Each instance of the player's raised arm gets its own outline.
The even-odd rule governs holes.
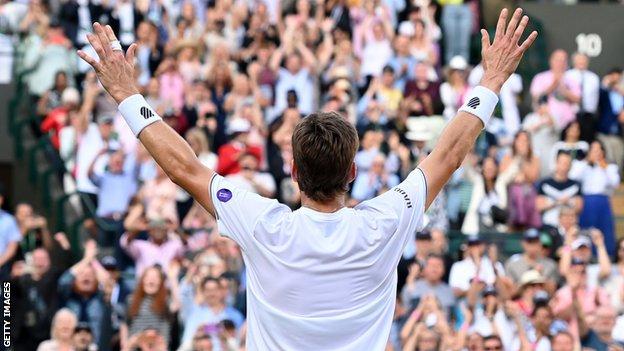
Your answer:
[[[498,94],[503,84],[516,69],[524,53],[531,45],[537,37],[537,32],[533,31],[520,45],[519,41],[529,20],[527,16],[522,16],[522,10],[517,8],[507,25],[508,13],[507,9],[503,9],[500,14],[494,39],[492,43],[486,30],[482,29],[482,62],[484,73],[479,86],[475,87],[467,97],[464,104],[457,114],[445,128],[436,146],[428,157],[421,162],[419,167],[425,175],[427,182],[427,191],[426,208],[429,206],[457,168],[459,168],[468,152],[472,149],[476,139],[491,116],[498,101]]]
[[[97,53],[99,61],[78,50],[78,55],[93,67],[101,83],[107,91],[119,105],[119,109],[131,129],[173,182],[185,189],[189,193],[214,216],[215,212],[213,204],[210,197],[209,188],[214,171],[202,165],[186,141],[167,125],[162,120],[139,93],[134,83],[134,64],[137,45],[133,43],[124,55],[121,46],[110,26],[105,27],[96,22],[93,26],[94,33],[86,36]]]

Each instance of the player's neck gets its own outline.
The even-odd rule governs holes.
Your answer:
[[[301,205],[308,208],[312,209],[318,212],[331,213],[335,212],[345,207],[345,195],[340,195],[335,198],[331,200],[322,202],[313,200],[306,196],[304,192],[301,195]]]

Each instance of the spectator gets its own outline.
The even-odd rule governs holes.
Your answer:
[[[500,170],[502,174],[510,167],[512,163],[516,163],[519,169],[508,189],[509,193],[510,211],[510,225],[514,228],[524,229],[529,228],[536,228],[540,226],[541,222],[538,211],[536,207],[536,200],[537,194],[534,185],[539,176],[540,162],[538,157],[533,153],[529,135],[526,131],[521,131],[516,134],[513,142],[511,154],[505,155],[501,161]]]
[[[12,296],[14,308],[15,322],[12,327],[14,333],[13,344],[16,349],[35,349],[37,345],[47,339],[50,328],[50,324],[55,311],[59,308],[59,297],[57,289],[58,278],[69,265],[69,242],[63,233],[58,233],[55,239],[57,243],[54,248],[54,254],[50,255],[46,249],[38,248],[32,251],[30,262],[18,261],[13,265],[12,274]]]
[[[156,329],[168,345],[172,325],[171,313],[177,311],[178,304],[175,300],[171,300],[167,291],[165,275],[158,266],[151,266],[144,270],[137,284],[137,288],[129,298],[126,325],[122,326],[122,335],[126,333],[128,334],[122,337],[122,346],[127,343],[126,338],[130,338],[148,329]]]
[[[612,347],[617,350],[617,348],[623,349],[624,344],[615,341],[613,335],[617,315],[613,309],[606,306],[598,308],[595,312],[594,321],[591,325],[587,325],[582,329],[581,336],[582,346],[592,349],[599,350],[607,350]]]
[[[448,121],[456,114],[458,109],[463,103],[464,96],[466,96],[470,88],[467,82],[467,76],[468,64],[466,59],[461,56],[455,56],[449,61],[446,73],[446,82],[442,83],[440,87],[440,97],[444,105],[443,117]]]
[[[603,78],[600,90],[598,125],[597,124],[598,138],[605,146],[608,157],[613,160],[618,166],[620,172],[624,163],[624,143],[622,140],[622,125],[624,122],[624,89],[621,84],[622,76],[622,70],[619,68],[614,68],[607,73]]]
[[[4,281],[8,279],[12,262],[18,250],[18,246],[21,240],[20,230],[17,224],[15,217],[1,209],[6,195],[4,187],[2,183],[0,183],[0,280]]]
[[[137,349],[141,351],[167,351],[167,344],[163,335],[160,334],[157,330],[153,329],[147,329],[132,336],[128,341],[123,351],[128,351]]]
[[[115,151],[103,148],[90,165],[88,175],[92,183],[98,187],[98,203],[96,214],[100,221],[104,222],[108,228],[101,228],[98,240],[101,246],[112,247],[116,247],[120,237],[123,232],[123,219],[128,210],[128,207],[132,196],[136,193],[138,186],[137,182],[138,172],[138,167],[124,167],[125,161],[125,156],[123,150],[119,150]],[[98,158],[109,153],[108,167],[105,172],[101,174],[96,174],[94,170]],[[128,171],[123,168],[130,168]]]
[[[499,174],[499,167],[495,159],[486,156],[481,163],[481,170],[480,175],[470,164],[466,169],[467,176],[472,181],[473,185],[472,193],[469,206],[461,229],[464,234],[475,234],[484,230],[493,230],[506,231],[506,225],[508,220],[507,201],[507,187],[519,171],[519,160],[515,159],[510,163],[505,172]]]
[[[270,67],[274,72],[277,72],[277,78],[275,88],[275,94],[274,115],[279,115],[288,107],[296,107],[302,114],[306,115],[313,112],[313,94],[308,93],[313,90],[312,77],[316,60],[314,56],[301,40],[296,40],[292,38],[295,36],[293,28],[287,28],[288,32],[284,34],[282,45],[276,49],[271,58]],[[294,105],[288,102],[287,98],[290,91],[293,91],[296,97],[296,101]],[[285,67],[280,69],[280,63],[285,56]]]
[[[238,118],[230,121],[228,128],[228,134],[230,135],[231,141],[223,146],[218,151],[218,157],[217,172],[223,176],[225,176],[236,173],[240,171],[240,167],[238,159],[242,153],[251,153],[261,160],[261,150],[259,147],[248,144],[248,138],[251,126],[248,120]]]
[[[51,339],[43,342],[38,346],[37,351],[52,351],[69,349],[67,350],[73,350],[73,345],[72,338],[76,326],[78,322],[76,315],[69,308],[61,308],[54,316],[51,327],[50,332]]]
[[[445,315],[449,315],[455,304],[455,296],[451,287],[442,280],[445,273],[445,266],[444,257],[433,254],[427,257],[423,265],[419,263],[412,264],[406,283],[401,294],[402,302],[414,310],[419,303],[419,301],[429,295],[434,295],[438,300]],[[422,277],[418,277],[421,270],[422,266]]]
[[[549,112],[547,100],[546,96],[542,96],[538,101],[536,110],[526,116],[522,124],[523,129],[529,133],[531,139],[532,153],[538,155],[547,150],[552,150],[556,142],[558,141],[557,130],[555,126],[555,118]],[[552,160],[545,155],[540,157],[540,176],[543,177],[551,173],[552,167]]]
[[[538,74],[533,78],[530,89],[531,95],[536,103],[542,95],[548,96],[549,113],[557,118],[556,126],[561,129],[565,127],[575,119],[576,104],[580,103],[580,88],[576,81],[569,76],[565,75],[568,63],[568,57],[565,51],[558,49],[551,54],[549,61],[550,69]]]
[[[579,162],[576,167],[571,170],[570,177],[580,182],[582,187],[584,207],[580,217],[579,223],[582,228],[587,228],[594,227],[598,229],[603,233],[608,253],[611,257],[615,257],[615,238],[613,216],[609,198],[614,190],[620,183],[620,179],[619,172],[615,164],[611,164],[607,161],[604,146],[598,141],[594,141],[591,145],[588,155],[585,161]]]
[[[97,253],[97,244],[92,240],[85,242],[85,248],[83,258],[69,269],[63,273],[58,282],[58,289],[60,297],[66,307],[74,313],[78,322],[85,322],[89,324],[93,333],[95,343],[101,346],[107,341],[100,338],[108,316],[105,313],[105,305],[102,292],[98,285],[104,284],[107,278],[107,272],[99,263],[96,259]],[[69,336],[71,338],[75,324],[71,328]]]
[[[93,343],[94,340],[92,332],[90,327],[88,323],[83,322],[79,322],[76,326],[72,337],[73,345],[73,349],[76,351],[96,351],[98,346]]]
[[[551,347],[552,351],[571,351],[575,350],[575,343],[574,336],[570,332],[566,331],[559,331],[551,337]]]
[[[602,261],[597,265],[590,265],[588,268],[588,277],[590,286],[603,286],[610,294],[611,305],[616,313],[620,314],[624,313],[624,239],[620,238],[618,241],[617,250],[617,256],[614,264],[609,266],[611,270],[602,272],[600,270]],[[606,262],[602,266],[604,270],[607,266]]]
[[[578,100],[578,106],[577,119],[581,128],[581,140],[589,142],[593,141],[596,131],[596,127],[595,123],[599,100],[600,80],[597,74],[589,70],[589,57],[582,53],[575,53],[572,57],[572,62],[573,68],[565,72],[565,77],[575,82],[579,89]]]
[[[423,63],[419,63],[414,67],[414,80],[408,80],[405,85],[404,94],[405,98],[403,102],[407,109],[409,116],[417,116],[424,115],[429,116],[441,113],[442,101],[440,97],[440,86],[439,82],[432,80],[429,76],[429,71],[430,67]]]
[[[573,121],[563,130],[562,135],[563,135],[562,140],[555,143],[551,152],[551,159],[554,163],[558,154],[562,152],[568,152],[572,157],[573,161],[573,165],[580,161],[584,160],[589,150],[589,144],[586,142],[579,139],[580,135],[580,126],[577,121]]]
[[[403,91],[408,81],[413,77],[418,60],[410,51],[410,36],[398,34],[394,39],[394,54],[388,63],[394,70],[397,79],[396,86]]]
[[[165,220],[157,218],[149,217],[145,219],[140,215],[141,207],[131,209],[126,219],[125,226],[128,231],[121,236],[120,243],[121,247],[126,251],[135,262],[136,274],[140,277],[148,267],[158,264],[162,267],[168,268],[171,261],[182,256],[184,252],[184,245],[178,237],[169,229]],[[148,232],[148,240],[138,238],[139,233],[145,230]]]
[[[259,160],[254,154],[248,153],[244,153],[239,156],[238,161],[240,167],[240,171],[225,177],[238,187],[245,190],[259,194],[266,197],[274,197],[276,190],[276,185],[274,180],[269,173],[259,172]]]
[[[424,20],[418,19],[413,22],[414,34],[412,35],[410,48],[412,54],[418,61],[426,64],[432,67],[438,66],[438,48],[434,43],[431,36],[428,32],[427,26]]]
[[[73,83],[76,59],[75,54],[71,49],[71,44],[65,35],[58,21],[49,21],[49,27],[45,29],[40,33],[32,35],[29,45],[26,49],[24,59],[24,68],[27,70],[32,70],[27,79],[30,94],[39,97],[54,86],[55,79],[57,72],[66,72],[71,87]],[[46,7],[39,3],[38,7]]]
[[[60,71],[55,74],[54,84],[51,89],[47,91],[42,95],[37,104],[37,114],[43,117],[48,115],[52,111],[58,107],[62,106],[62,95],[65,90],[68,86],[67,73]]]
[[[583,321],[578,319],[593,313],[600,307],[609,305],[608,295],[601,287],[588,287],[587,282],[587,262],[578,259],[574,259],[569,271],[565,277],[565,284],[555,294],[552,308],[555,316],[567,322],[569,326],[569,330],[574,336],[577,341],[579,336],[584,334],[582,329],[583,325]]]
[[[382,193],[399,184],[399,177],[395,174],[390,174],[385,170],[386,160],[385,156],[382,154],[377,154],[373,159],[372,164],[367,173],[359,172],[354,182],[351,196],[358,201],[363,201],[374,197]]]
[[[44,133],[50,133],[52,144],[58,150],[60,146],[59,134],[61,129],[69,123],[69,114],[76,111],[80,106],[80,94],[76,88],[68,87],[63,90],[61,96],[60,105],[46,114],[41,124],[41,131]]]
[[[529,229],[523,233],[522,250],[524,251],[520,254],[516,254],[510,257],[505,264],[505,270],[509,277],[517,284],[521,282],[525,273],[536,269],[545,279],[548,285],[547,290],[552,293],[556,288],[556,283],[558,280],[558,268],[556,264],[552,259],[543,256],[542,245],[540,238],[540,233],[534,229]]]
[[[231,320],[235,325],[237,329],[241,327],[244,318],[238,311],[231,307],[225,305],[225,296],[222,288],[218,280],[212,277],[206,277],[196,288],[197,294],[201,294],[201,303],[197,303],[193,285],[188,282],[183,282],[181,289],[181,318],[185,327],[184,335],[182,337],[182,344],[190,343],[197,328],[204,325],[216,327],[218,323],[224,320]],[[210,328],[206,327],[206,330],[210,330],[214,341],[217,328]]]
[[[460,0],[461,1],[441,2],[442,8],[442,13],[441,24],[443,29],[445,42],[445,54],[446,62],[450,63],[452,59],[458,55],[466,61],[470,61],[470,36],[472,32],[474,19],[470,4]]]
[[[570,171],[572,163],[572,158],[569,153],[561,152],[557,157],[554,173],[551,177],[541,180],[537,187],[538,196],[536,202],[536,207],[542,214],[542,220],[543,224],[555,227],[559,226],[560,209],[564,206],[572,207],[578,215],[583,208],[583,200],[581,192],[581,184],[574,180],[569,179],[568,175]]]
[[[492,262],[488,256],[484,256],[485,250],[485,243],[477,236],[468,236],[466,242],[466,248],[463,260],[455,262],[451,268],[449,280],[449,285],[452,287],[456,297],[459,298],[464,297],[470,288],[473,281],[488,284],[494,284],[499,274],[504,274],[503,266],[498,262]]]

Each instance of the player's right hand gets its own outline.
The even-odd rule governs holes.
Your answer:
[[[494,39],[491,44],[488,32],[484,29],[481,30],[482,38],[482,65],[484,69],[484,74],[480,84],[481,85],[499,94],[500,89],[503,84],[515,71],[523,55],[535,40],[538,32],[534,31],[519,45],[519,41],[527,25],[529,20],[528,16],[522,16],[522,9],[518,8],[507,25],[508,9],[503,9],[500,14],[497,25]]]

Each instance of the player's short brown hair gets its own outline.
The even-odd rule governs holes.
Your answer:
[[[293,133],[292,140],[294,162],[298,170],[298,186],[311,200],[324,202],[332,199],[336,196],[348,190],[349,172],[359,145],[358,135],[354,127],[336,112],[320,112],[311,114],[303,119],[296,127]]]

